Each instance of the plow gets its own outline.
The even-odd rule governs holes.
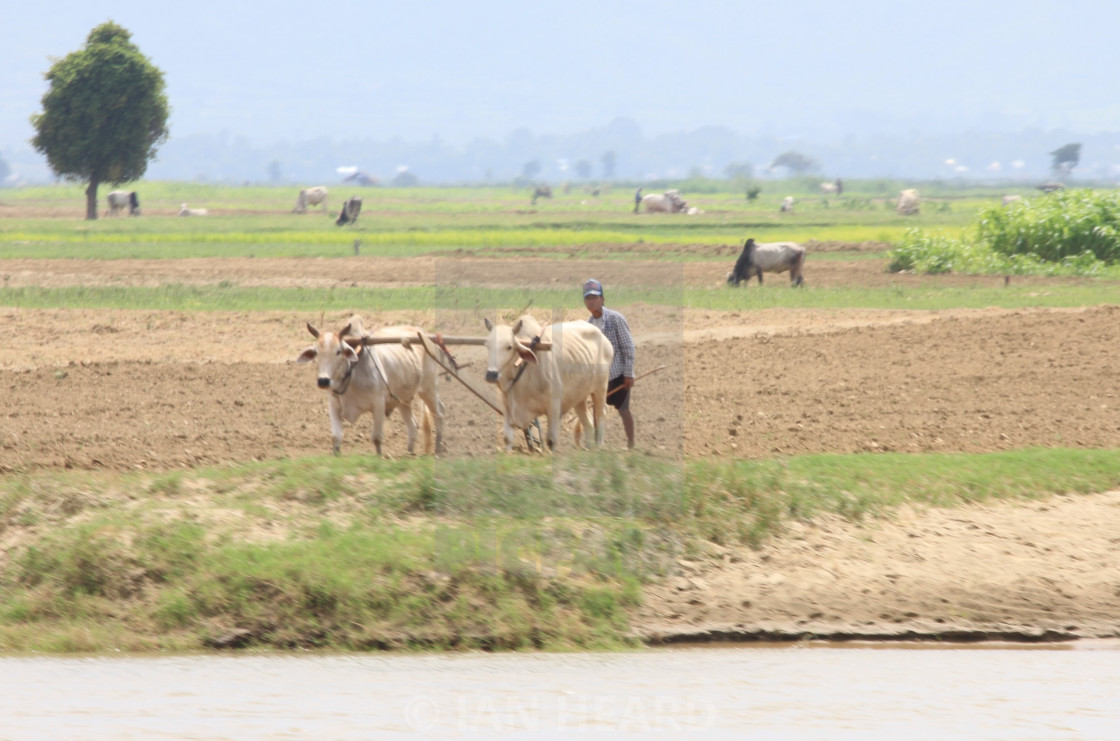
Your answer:
[[[359,337],[346,337],[345,342],[353,347],[383,344],[401,344],[409,348],[415,343],[420,344],[428,356],[432,358],[449,377],[453,378],[501,417],[504,413],[502,409],[487,390],[479,387],[470,379],[461,375],[460,370],[465,366],[458,364],[448,348],[452,346],[484,346],[487,338],[458,336],[448,336],[419,332],[416,336],[392,337],[379,337],[366,335]],[[539,422],[535,420],[523,430],[528,447],[543,450],[544,445]],[[660,365],[634,378],[635,383],[642,378],[665,369],[666,365]],[[537,351],[551,351],[552,343],[536,342],[532,348]],[[531,431],[535,426],[536,432],[535,440]]]

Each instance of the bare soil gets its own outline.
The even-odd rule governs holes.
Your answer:
[[[638,374],[662,365],[666,368],[639,381],[632,398],[642,453],[659,456],[764,458],[814,452],[899,451],[987,452],[1037,446],[1120,448],[1120,305],[1061,310],[837,311],[784,310],[716,312],[633,305],[625,310],[639,347]],[[900,513],[896,519],[859,525],[829,520],[816,521],[758,551],[716,550],[704,561],[681,564],[679,575],[654,590],[635,618],[636,631],[651,640],[786,637],[808,634],[853,637],[1051,638],[1116,635],[1120,622],[1120,492],[1028,503]],[[348,315],[307,316],[288,312],[240,313],[66,309],[32,310],[0,306],[0,473],[63,469],[160,469],[327,452],[330,445],[324,393],[315,387],[313,371],[292,362],[311,339],[303,324],[344,325]],[[521,254],[487,260],[464,254],[427,258],[117,260],[7,260],[0,263],[0,280],[10,286],[209,284],[328,287],[446,283],[529,286],[576,286],[590,274],[612,284],[719,285],[725,277],[715,262],[541,261]],[[439,385],[447,411],[446,441],[450,456],[498,456],[499,418],[452,379]],[[965,285],[1003,280],[984,277],[891,275],[877,259],[810,263],[806,279],[815,285]],[[451,334],[482,335],[482,314],[471,311],[396,312],[384,307],[355,307],[367,327],[409,322]],[[368,418],[347,427],[342,451],[372,452]],[[485,361],[480,349],[463,347],[455,353],[480,386]],[[388,454],[404,455],[404,431],[390,421]],[[609,419],[607,446],[625,447],[620,423]],[[1062,279],[1014,279],[1042,290]],[[871,246],[821,245],[822,250],[875,249]],[[683,247],[696,255],[721,247]]]

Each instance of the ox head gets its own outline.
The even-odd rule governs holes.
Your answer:
[[[318,360],[317,386],[322,389],[340,388],[352,371],[353,365],[358,362],[360,353],[352,348],[343,338],[351,332],[352,324],[348,324],[336,334],[328,331],[321,332],[307,322],[307,329],[316,339],[316,343],[308,347],[297,357],[296,362],[302,364]]]
[[[749,279],[753,271],[751,270],[754,260],[754,252],[757,246],[753,238],[748,238],[745,242],[742,250],[732,271],[727,274],[727,283],[731,285],[738,286],[741,281]]]
[[[488,353],[488,363],[485,378],[487,382],[496,384],[500,376],[512,374],[513,370],[523,363],[537,364],[538,360],[536,354],[517,337],[524,323],[520,319],[514,326],[493,324],[489,319],[485,319],[485,325],[489,333],[485,343]]]

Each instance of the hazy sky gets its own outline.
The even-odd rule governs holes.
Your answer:
[[[1109,0],[942,0],[934,4],[877,0],[661,1],[567,0],[557,3],[516,0],[315,3],[271,0],[104,2],[6,2],[0,33],[0,150],[23,147],[32,132],[27,118],[38,109],[50,60],[80,48],[90,28],[110,18],[132,32],[134,42],[165,74],[172,109],[171,136],[225,132],[245,135],[254,145],[319,137],[422,140],[437,136],[453,144],[479,137],[502,139],[518,126],[542,133],[572,134],[626,116],[638,122],[647,136],[720,124],[743,134],[842,136],[874,129],[898,133],[1064,127],[1072,131],[1120,130],[1120,3]]]

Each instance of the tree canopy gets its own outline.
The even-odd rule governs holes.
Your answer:
[[[1068,176],[1077,165],[1080,159],[1081,143],[1069,143],[1049,153],[1052,157],[1052,170],[1055,175],[1059,177]]]
[[[817,170],[820,164],[814,159],[801,153],[792,150],[780,154],[770,165],[771,168],[780,167],[785,167],[798,174],[802,174]]]
[[[42,99],[43,111],[30,117],[36,133],[31,141],[34,147],[46,156],[49,166],[58,176],[87,182],[87,219],[97,219],[97,188],[102,183],[119,184],[141,178],[159,146],[167,139],[169,109],[162,72],[149,61],[131,41],[131,33],[109,20],[90,31],[84,47],[56,61],[45,75],[50,87]]]

